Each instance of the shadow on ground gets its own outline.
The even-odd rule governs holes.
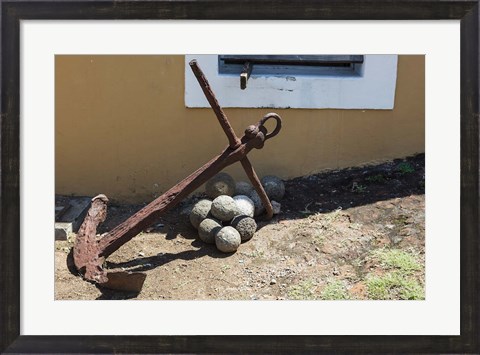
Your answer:
[[[195,241],[191,244],[201,249],[183,251],[179,253],[160,253],[152,257],[142,257],[136,258],[127,262],[117,263],[107,261],[105,265],[107,269],[115,269],[122,268],[134,272],[139,272],[151,270],[164,265],[175,260],[184,260],[186,261],[201,258],[199,257],[208,256],[214,258],[227,258],[234,253],[222,253],[217,250],[214,245],[205,245],[203,242]]]
[[[425,194],[425,157],[423,153],[403,160],[397,160],[377,165],[358,168],[346,169],[301,177],[286,181],[286,193],[282,203],[282,214],[276,217],[280,220],[304,218],[306,215],[318,213],[328,213],[340,209],[345,209],[374,203],[380,201],[413,195]]]
[[[296,178],[285,182],[286,192],[281,202],[282,206],[282,213],[276,216],[270,221],[258,221],[259,230],[269,224],[289,220],[302,219],[315,214],[326,214],[340,209],[344,210],[354,207],[371,204],[381,201],[413,195],[422,195],[425,191],[425,157],[423,153],[409,158],[367,167],[346,169]],[[133,272],[142,272],[154,269],[177,260],[192,260],[207,256],[214,258],[227,258],[232,254],[225,254],[218,251],[214,245],[206,245],[196,239],[196,232],[188,222],[188,216],[179,217],[186,206],[204,196],[195,196],[185,201],[177,207],[162,217],[158,224],[151,227],[148,232],[159,232],[165,235],[165,239],[174,241],[178,238],[191,240],[191,245],[197,249],[183,251],[176,253],[160,253],[154,256],[140,257],[124,262],[116,262],[106,261],[105,268],[111,270],[126,270]],[[106,232],[143,207],[145,205],[120,205],[112,204],[109,208],[109,213],[106,221],[99,229],[99,233]],[[128,299],[137,297],[139,292],[123,292],[97,287],[103,294],[96,299]],[[69,269],[74,275],[78,274],[70,264]]]

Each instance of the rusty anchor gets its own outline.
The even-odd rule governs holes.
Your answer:
[[[107,273],[103,266],[106,258],[146,228],[153,224],[162,214],[173,207],[223,169],[239,160],[247,175],[258,194],[266,210],[266,218],[270,219],[273,215],[272,206],[247,155],[253,148],[260,149],[264,146],[265,141],[277,135],[280,131],[282,122],[280,116],[274,113],[267,114],[255,125],[247,126],[244,135],[240,140],[236,135],[225,114],[219,104],[205,76],[195,60],[192,60],[189,64],[218,120],[228,139],[229,145],[222,152],[146,206],[107,233],[98,236],[96,232],[98,225],[106,219],[108,198],[104,195],[99,195],[93,198],[90,208],[77,234],[73,249],[73,260],[75,267],[85,280],[107,287],[125,289],[125,286],[115,287],[118,274],[114,273]],[[270,119],[274,119],[276,123],[274,130],[269,134],[264,124]],[[131,282],[143,284],[144,276],[140,281],[136,278]],[[131,288],[138,289],[138,285]]]

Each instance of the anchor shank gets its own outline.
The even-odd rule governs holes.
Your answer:
[[[240,140],[236,135],[226,116],[218,102],[204,74],[198,65],[196,60],[192,60],[189,64],[193,72],[197,79],[202,90],[217,118],[229,141],[229,146],[232,148],[236,148],[241,144]]]
[[[266,211],[266,219],[270,220],[273,216],[273,208],[269,199],[255,171],[252,165],[247,156],[245,156],[240,162],[252,184],[257,192],[259,196]]]

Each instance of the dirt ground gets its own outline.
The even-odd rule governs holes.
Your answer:
[[[71,235],[68,241],[55,241],[55,299],[89,300],[94,299],[138,299],[185,300],[220,299],[224,300],[369,299],[424,299],[425,207],[424,154],[413,157],[369,167],[342,170],[293,179],[285,182],[286,193],[282,202],[282,212],[269,221],[258,221],[259,228],[251,240],[242,244],[234,254],[225,254],[199,240],[184,211],[187,205],[200,197],[196,196],[186,201],[159,220],[157,224],[140,234],[109,257],[106,263],[108,269],[145,272],[147,276],[140,292],[115,291],[96,287],[70,272],[66,262],[76,235]],[[139,205],[109,204],[107,219],[99,232],[103,232],[115,226],[143,206]]]

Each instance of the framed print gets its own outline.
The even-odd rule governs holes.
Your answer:
[[[0,260],[2,353],[356,352],[476,353],[480,351],[478,339],[478,1],[2,1],[1,258]],[[288,181],[283,215],[271,228],[265,223],[257,230],[259,238],[241,245],[239,254],[221,254],[233,251],[220,242],[209,249],[199,244],[186,245],[170,227],[143,237],[154,244],[152,248],[133,243],[131,248],[122,249],[124,258],[100,259],[99,268],[117,269],[128,275],[140,271],[148,274],[143,294],[107,292],[97,277],[89,278],[79,264],[68,230],[64,229],[66,242],[56,242],[53,256],[51,240],[53,205],[64,203],[56,195],[138,196],[138,204],[159,199],[167,189],[202,165],[198,163],[216,146],[207,86],[192,68],[199,64],[236,131],[269,110],[279,117],[275,138],[251,158],[260,175],[311,176],[295,182],[312,192],[324,188],[327,202],[309,200],[312,194],[300,195]],[[403,152],[423,152],[416,157],[361,171],[356,179],[340,180],[343,170],[335,170],[336,184],[329,184],[327,169],[349,167],[375,160],[375,154],[398,158]],[[400,194],[384,196],[411,199],[397,206],[374,197],[376,185],[397,191],[408,178],[412,185]],[[417,238],[418,249],[383,249],[381,238],[371,238],[376,232],[400,243],[402,238]],[[242,145],[254,136],[270,138],[268,127],[247,128]],[[302,241],[288,239],[287,226],[302,225]],[[371,230],[354,221],[354,214],[372,214]],[[218,118],[229,137],[230,149],[237,149],[234,130]],[[162,236],[175,245],[165,253],[156,249]],[[340,217],[335,232],[327,233],[326,218]],[[369,245],[362,255],[346,246],[349,242]],[[377,215],[397,208],[394,221],[381,220]],[[357,207],[360,197],[376,208],[345,211]],[[295,263],[311,269],[300,277],[288,278],[288,272],[301,274]],[[237,230],[233,215],[218,224]],[[355,273],[366,278],[350,282],[343,274]],[[308,140],[323,144],[321,149],[309,151]],[[109,237],[110,219],[98,234]],[[328,263],[335,255],[349,263]],[[333,198],[337,188],[346,193],[344,198]],[[206,275],[220,282],[206,286]],[[110,206],[112,217],[124,207]],[[405,234],[398,241],[389,230]],[[163,220],[152,228],[165,228]]]

